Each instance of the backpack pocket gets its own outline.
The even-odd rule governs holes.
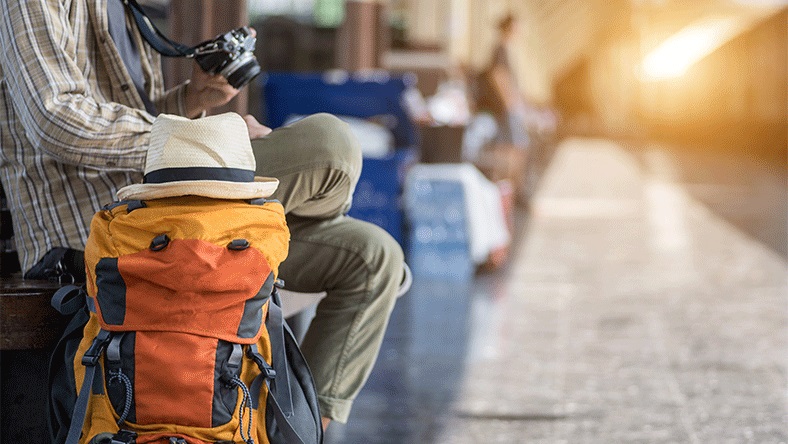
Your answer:
[[[240,374],[240,359],[236,365],[231,364],[235,350],[241,347],[222,340],[174,332],[129,332],[116,334],[107,349],[105,360],[105,378],[108,396],[121,426],[124,422],[137,425],[170,424],[203,428],[219,427],[232,422],[239,400],[239,389],[231,382],[232,378]]]

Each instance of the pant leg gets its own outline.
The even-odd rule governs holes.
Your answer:
[[[353,400],[365,383],[377,356],[403,273],[403,253],[396,241],[381,228],[346,216],[361,169],[361,156],[358,144],[345,123],[330,115],[321,114],[306,118],[288,127],[277,129],[265,138],[252,141],[259,175],[277,177],[281,183],[273,197],[283,202],[291,234],[289,257],[280,265],[280,274],[288,289],[305,292],[327,291],[327,295],[318,306],[316,315],[305,336],[302,349],[312,371],[318,390],[322,416],[342,422],[347,420]]]
[[[279,268],[288,289],[307,292],[327,291],[327,295],[320,303],[302,344],[302,350],[312,371],[317,386],[322,416],[346,423],[354,399],[365,383],[376,360],[403,275],[403,253],[396,241],[380,227],[346,216],[339,216],[332,219],[320,220],[292,217],[287,220],[292,230],[289,257]]]
[[[516,106],[512,109],[506,111],[501,115],[496,118],[499,132],[498,137],[498,141],[505,143],[510,143],[521,149],[527,149],[529,145],[529,138],[526,125],[524,104],[519,106]]]
[[[346,123],[329,114],[317,114],[303,119],[291,125],[277,129],[264,138],[252,140],[252,145],[257,167],[257,175],[275,177],[281,181],[272,197],[279,200],[284,206],[286,214],[323,219],[343,214],[349,210],[353,193],[361,171],[362,159],[359,145]]]

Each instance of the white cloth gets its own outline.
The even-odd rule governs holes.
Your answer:
[[[340,115],[335,116],[347,123],[351,131],[359,142],[362,154],[366,158],[384,158],[391,154],[395,147],[394,137],[391,130],[380,124],[364,119],[355,117]],[[290,115],[285,122],[285,126],[291,124],[306,117],[305,115]]]
[[[411,168],[406,176],[405,185],[405,190],[413,190],[419,181],[428,181],[435,180],[460,182],[464,188],[465,210],[469,242],[469,249],[472,261],[476,264],[480,264],[486,261],[491,251],[509,244],[511,237],[506,222],[500,194],[498,187],[487,179],[479,170],[469,163],[460,164],[418,164]],[[408,211],[419,211],[417,203],[413,201],[412,193],[405,192],[405,203]]]

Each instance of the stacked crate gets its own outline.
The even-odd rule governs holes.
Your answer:
[[[415,276],[463,281],[473,278],[475,268],[470,255],[467,221],[465,191],[462,182],[437,179],[418,178],[408,183],[405,192],[406,212],[410,230],[409,235],[408,261]]]

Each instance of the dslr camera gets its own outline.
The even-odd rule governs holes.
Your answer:
[[[204,71],[213,75],[218,73],[225,77],[230,85],[237,89],[243,87],[261,72],[261,68],[253,54],[256,42],[256,38],[252,35],[249,27],[241,27],[218,36],[211,40],[202,43],[194,47],[193,56],[195,60]]]

